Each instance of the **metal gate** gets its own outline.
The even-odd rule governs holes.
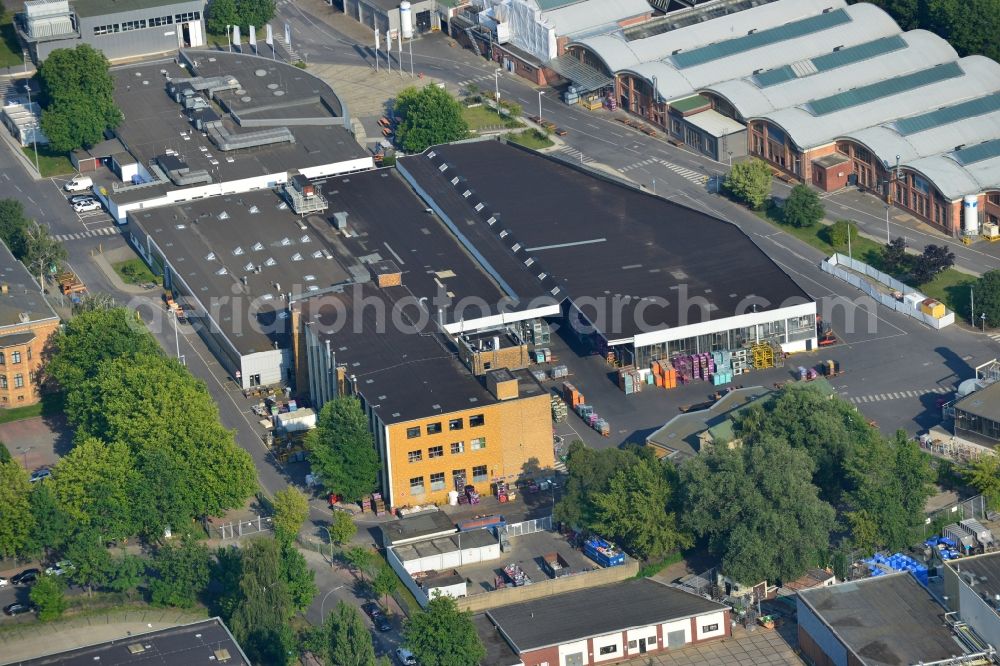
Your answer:
[[[545,517],[507,525],[500,528],[500,533],[512,537],[521,536],[543,531],[552,531],[552,516],[550,515]]]

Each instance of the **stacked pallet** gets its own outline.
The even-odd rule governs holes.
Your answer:
[[[652,362],[651,367],[652,372],[650,376],[655,386],[667,389],[676,388],[678,381],[678,372],[666,361],[661,360]]]
[[[715,366],[715,371],[711,377],[713,385],[718,386],[733,382],[732,359],[732,353],[728,351],[716,351],[711,353]]]
[[[547,348],[538,348],[532,351],[533,358],[536,363],[543,363],[550,362],[552,359],[551,349]]]
[[[563,382],[563,397],[570,407],[575,409],[584,403],[584,397],[570,382]]]
[[[566,419],[568,411],[566,403],[559,395],[551,395],[551,408],[552,418],[554,422],[562,422]]]
[[[627,396],[641,391],[643,381],[638,370],[630,366],[624,368],[620,368],[618,372],[618,383],[619,387]]]
[[[551,368],[550,372],[552,379],[559,379],[567,377],[569,373],[568,367],[565,365],[558,365]]]
[[[379,516],[383,516],[387,513],[387,508],[384,500],[379,492],[377,492],[372,494],[372,506],[376,515]]]
[[[734,375],[735,376],[741,375],[749,371],[749,350],[745,348],[742,348],[732,352],[731,368]]]

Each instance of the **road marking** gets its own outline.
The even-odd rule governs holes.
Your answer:
[[[112,235],[118,233],[118,229],[115,227],[104,227],[102,228],[75,233],[54,235],[53,238],[59,242],[64,242],[72,240],[79,240],[90,237]]]
[[[909,390],[900,392],[896,392],[847,397],[848,401],[854,404],[861,404],[903,399],[919,398],[925,395],[935,394],[938,395],[947,395],[952,393],[952,389],[945,387],[934,387],[934,388],[922,390]]]
[[[564,145],[555,151],[573,159],[574,161],[586,163],[590,163],[595,161],[585,155],[580,151],[567,145]]]
[[[637,169],[653,164],[659,164],[676,173],[682,177],[696,184],[703,185],[709,180],[707,176],[697,171],[659,158],[653,157],[619,168],[618,171],[625,173],[632,170]]]
[[[995,333],[991,334],[988,334],[988,337],[994,341],[1000,343],[1000,333]]]

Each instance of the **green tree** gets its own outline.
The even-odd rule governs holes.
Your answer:
[[[344,553],[344,558],[348,565],[360,574],[362,580],[365,580],[365,576],[374,572],[377,559],[377,554],[367,547],[359,546],[347,549]]]
[[[76,316],[67,323],[63,332],[57,334],[52,340],[53,355],[45,370],[47,376],[66,389],[80,386],[84,380],[94,376],[103,361],[110,359],[131,357],[137,354],[156,354],[161,353],[157,342],[137,319],[135,313],[123,308],[90,311]]]
[[[814,226],[824,217],[825,212],[821,201],[817,193],[809,187],[803,184],[794,186],[784,204],[782,211],[782,220],[793,227],[806,228]]]
[[[208,4],[206,10],[206,27],[209,33],[216,35],[225,35],[229,26],[240,24],[239,16],[237,10],[236,0],[211,0]]]
[[[45,109],[42,114],[41,126],[56,151],[69,151],[81,147],[89,147],[103,140],[105,130],[116,128],[124,118],[114,101],[114,80],[109,71],[109,64],[103,53],[85,43],[71,49],[57,49],[51,52],[39,67],[39,72]]]
[[[990,36],[1000,33],[1000,3],[996,0],[927,0],[927,24],[924,26],[948,40],[961,56],[980,54],[996,60],[1000,57],[1000,48]]]
[[[0,463],[0,557],[11,557],[27,551],[31,536],[35,523],[35,517],[32,512],[30,497],[31,486],[27,471],[16,462],[10,460]]]
[[[1000,456],[991,452],[980,456],[968,466],[964,474],[966,482],[983,495],[990,507],[994,510],[1000,509]]]
[[[381,596],[384,600],[384,606],[388,608],[388,598],[398,590],[399,580],[396,573],[390,566],[384,564],[379,567],[372,581],[372,588],[376,595]]]
[[[842,219],[837,221],[824,230],[827,241],[836,249],[847,249],[849,237],[852,244],[857,241],[858,235],[857,225],[851,221]]]
[[[116,564],[105,545],[100,534],[84,529],[71,536],[65,550],[65,554],[75,567],[65,575],[73,582],[84,588],[90,597],[94,589],[107,587],[113,579],[115,574]]]
[[[111,579],[108,585],[112,591],[126,593],[131,600],[136,590],[146,581],[147,565],[147,559],[126,553],[118,557],[112,557],[113,565],[113,571]]]
[[[272,501],[273,507],[273,524],[276,537],[285,543],[293,543],[295,540],[302,525],[308,517],[309,513],[308,498],[294,486],[290,486],[276,492]]]
[[[276,8],[274,0],[236,0],[236,9],[240,25],[248,28],[251,24],[259,30],[274,17]]]
[[[911,275],[914,282],[918,285],[926,284],[935,278],[938,274],[954,265],[955,255],[945,246],[931,244],[926,246],[923,252],[920,256],[912,258]]]
[[[287,585],[282,574],[279,545],[274,539],[258,538],[250,541],[243,549],[240,556],[241,570],[238,592],[238,600],[231,618],[231,628],[236,639],[244,648],[251,662],[282,666],[288,663],[288,654],[292,644],[292,635],[288,623],[294,612]]]
[[[174,480],[173,491],[183,494],[183,508],[196,516],[219,515],[231,508],[243,505],[256,489],[256,473],[249,455],[235,443],[234,434],[220,424],[218,409],[203,382],[194,379],[183,365],[160,355],[143,354],[108,361],[100,365],[96,374],[68,391],[66,413],[77,429],[76,437],[98,436],[107,441],[126,444],[134,455],[153,448],[168,452],[177,462],[173,469],[186,475],[187,491]],[[169,517],[179,513],[162,506],[160,511]]]
[[[881,250],[883,269],[888,273],[905,278],[908,274],[912,266],[912,261],[910,256],[906,251],[906,240],[900,237],[893,240]]]
[[[61,550],[72,530],[74,524],[60,507],[52,483],[43,482],[33,484],[29,498],[30,506],[33,519],[33,527],[25,547],[28,553],[39,555]]]
[[[61,577],[52,575],[42,575],[29,592],[29,598],[32,604],[37,608],[38,618],[44,622],[59,618],[67,608],[67,604],[64,593],[65,589],[65,584]]]
[[[1000,326],[1000,270],[992,270],[983,274],[972,286],[976,311],[971,316],[977,320],[982,313],[986,315],[986,325],[992,328]]]
[[[343,601],[339,601],[333,612],[328,615],[325,621],[323,630],[327,640],[327,663],[331,666],[375,666],[376,660],[371,637],[358,610]]]
[[[597,450],[589,448],[581,441],[576,440],[571,443],[567,453],[567,479],[563,495],[554,510],[554,519],[576,529],[592,529],[597,519],[597,509],[594,503],[595,496],[608,490],[611,480],[619,470],[630,468],[638,462],[636,455],[630,450],[618,449],[607,449]]]
[[[341,546],[351,541],[357,532],[357,527],[350,515],[343,511],[334,511],[328,530],[332,543]]]
[[[411,616],[404,626],[404,644],[414,655],[419,664],[423,666],[469,666],[480,663],[485,656],[486,652],[476,630],[471,613],[460,611],[454,598],[445,595],[432,598],[427,607]]]
[[[53,268],[58,269],[67,258],[68,253],[65,247],[51,236],[47,229],[38,224],[34,224],[24,230],[24,252],[20,259],[38,279],[40,285],[44,285],[44,276],[50,272]]]
[[[883,548],[897,550],[905,547],[917,536],[924,522],[924,505],[927,498],[933,494],[933,473],[928,459],[914,442],[900,431],[892,441],[881,437],[865,446],[856,448],[848,461],[847,472],[848,479],[853,486],[847,497],[849,509],[846,514],[851,529],[855,546],[869,554]]]
[[[445,90],[434,85],[429,85],[422,88],[410,87],[399,92],[395,100],[394,112],[402,121],[397,125],[396,136],[398,144],[404,149],[410,152],[419,153],[431,146],[466,138],[470,130],[463,116],[460,104]]]
[[[12,198],[0,199],[0,238],[8,247],[15,257],[22,257],[24,253],[24,233],[31,223],[25,214],[22,202]]]
[[[679,531],[675,514],[670,509],[672,489],[667,479],[665,467],[659,461],[641,460],[627,469],[619,469],[611,479],[607,491],[596,494],[593,499],[596,510],[595,529],[604,536],[615,539],[633,555],[642,559],[658,558],[692,544],[690,539]]]
[[[131,536],[136,533],[132,497],[135,486],[135,474],[130,453],[124,444],[116,443],[108,445],[94,438],[88,437],[76,445],[71,452],[56,465],[53,471],[56,497],[60,508],[77,527],[87,529],[107,540],[118,540]]]
[[[767,163],[758,159],[752,159],[747,161],[734,164],[724,182],[724,187],[735,197],[746,205],[755,210],[762,209],[770,194],[773,173]]]
[[[704,539],[709,552],[721,560],[723,573],[744,584],[755,584],[763,581],[789,581],[799,577],[808,567],[817,564],[818,551],[827,547],[835,516],[833,508],[819,498],[818,488],[812,484],[813,464],[805,450],[794,448],[781,439],[765,435],[736,448],[714,447],[680,466],[681,485],[684,490],[682,521],[692,533]]]
[[[315,582],[315,573],[309,569],[303,555],[290,543],[280,544],[282,572],[288,591],[291,604],[294,610],[300,612],[307,609],[318,592]]]
[[[0,463],[4,463],[9,462],[13,459],[8,448],[6,444],[0,441]]]
[[[326,403],[320,412],[317,427],[308,434],[306,441],[313,472],[318,476],[327,492],[336,493],[352,501],[358,501],[376,487],[379,465],[373,439],[368,427],[368,421],[357,398],[353,396],[340,396]]]
[[[194,606],[199,596],[206,588],[210,580],[211,558],[208,549],[189,536],[185,536],[178,545],[164,545],[157,549],[151,563],[154,576],[150,582],[150,597],[154,605],[187,608]]]

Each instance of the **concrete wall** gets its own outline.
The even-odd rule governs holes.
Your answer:
[[[802,600],[798,598],[797,609],[799,642],[803,653],[817,666],[848,666],[848,650],[833,633],[813,612]]]
[[[982,597],[963,580],[959,579],[958,583],[960,616],[961,620],[967,623],[983,640],[994,646],[1000,645],[1000,617],[994,609],[982,599]]]
[[[591,571],[584,573],[536,582],[531,585],[519,587],[509,587],[460,599],[457,603],[461,609],[476,612],[529,600],[566,592],[608,584],[634,577],[638,573],[639,567],[637,560],[628,559],[624,565]]]

